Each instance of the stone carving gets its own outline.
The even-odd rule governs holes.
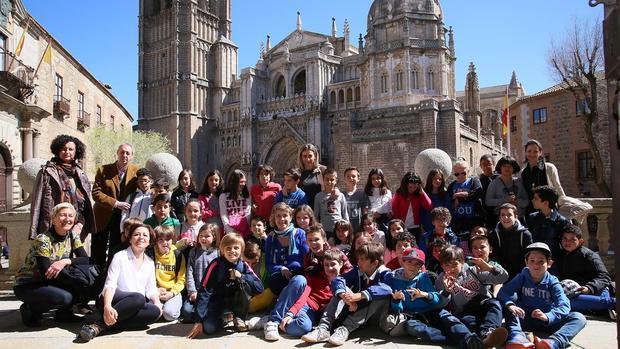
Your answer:
[[[414,167],[415,172],[425,181],[429,172],[433,169],[438,169],[442,170],[446,179],[451,174],[452,168],[452,161],[449,155],[441,149],[434,148],[430,148],[419,153],[415,160]]]
[[[31,194],[35,183],[36,177],[38,173],[45,164],[47,160],[40,158],[34,158],[24,162],[20,167],[17,174],[17,178],[18,182],[21,187],[26,193]]]
[[[147,161],[145,166],[152,174],[153,180],[163,178],[169,182],[170,187],[174,187],[177,183],[179,173],[182,171],[183,167],[180,161],[173,155],[166,153],[158,153],[152,155]]]

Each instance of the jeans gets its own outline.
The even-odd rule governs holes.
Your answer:
[[[553,333],[549,338],[558,342],[560,348],[565,348],[570,345],[570,341],[586,326],[586,319],[581,313],[575,312],[570,312],[567,316],[553,324],[547,324],[547,323],[529,316],[529,313],[526,309],[526,318],[520,319],[511,312],[507,310],[505,312],[505,319],[506,327],[509,331],[508,342],[515,341],[516,338],[524,338],[523,331],[543,331],[549,333]]]
[[[61,288],[40,283],[27,284],[14,286],[14,293],[17,299],[29,305],[34,314],[41,314],[53,309],[69,309],[73,303],[74,297],[70,292]]]
[[[231,311],[234,317],[245,320],[247,316],[249,307],[249,302],[251,295],[251,291],[247,285],[245,286],[242,285],[239,289],[233,292],[233,294],[222,295],[216,294],[213,298],[213,295],[207,306],[206,314],[203,320],[202,318],[203,332],[209,335],[214,333],[223,326],[222,314],[226,311]]]
[[[184,321],[193,323],[198,321],[197,313],[195,308],[196,304],[195,302],[192,302],[188,299],[183,302],[183,304],[181,308],[181,315]]]
[[[283,274],[280,272],[274,272],[274,273],[270,275],[269,280],[270,289],[271,289],[274,295],[279,295],[288,284],[289,284],[290,280],[285,278]]]
[[[605,288],[600,295],[579,295],[576,297],[570,299],[571,306],[571,310],[580,312],[591,311],[600,311],[604,310],[615,309],[616,305],[616,301],[615,297],[611,297],[610,293],[608,288]]]
[[[465,348],[465,344],[467,339],[472,336],[475,336],[461,320],[444,309],[423,313],[428,322],[428,328],[424,331],[422,331],[423,336],[419,336],[424,339],[426,335],[430,341],[436,341],[441,344],[441,336],[437,334],[436,329],[439,329],[444,336],[448,344],[456,345],[461,348]],[[412,335],[412,330],[407,328],[408,333]]]
[[[181,311],[181,307],[183,302],[181,293],[179,293],[163,303],[162,313],[162,317],[167,321],[173,321],[180,317]]]
[[[138,329],[143,328],[150,324],[154,323],[159,318],[161,313],[159,308],[148,300],[141,293],[133,292],[125,292],[116,289],[112,301],[112,307],[116,310],[118,315],[116,324],[112,326],[115,329]],[[104,306],[102,297],[99,297],[96,302],[98,311],[87,317],[85,323],[103,322],[103,308]]]
[[[503,318],[501,305],[498,299],[487,299],[483,301],[473,304],[465,309],[464,313],[459,316],[461,322],[467,326],[470,331],[475,332],[479,330],[479,333],[484,334],[497,328],[501,327]]]
[[[282,290],[274,307],[269,316],[269,320],[273,322],[280,323],[288,311],[298,300],[302,295],[307,285],[306,278],[300,275],[297,275],[291,278],[287,286]],[[293,318],[293,321],[288,324],[285,329],[286,333],[292,336],[299,337],[311,331],[314,319],[314,313],[306,303],[302,308]]]
[[[342,319],[342,324],[350,333],[357,329],[361,326],[366,324],[371,318],[384,313],[389,304],[389,299],[387,298],[373,300],[364,304],[357,303],[361,306],[354,312],[350,312],[346,303],[337,297],[333,297],[327,306],[319,322],[319,327],[328,331],[335,327],[335,324],[339,323]]]

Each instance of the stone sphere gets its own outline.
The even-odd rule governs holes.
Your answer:
[[[158,153],[152,155],[146,162],[145,166],[151,173],[153,182],[161,178],[162,178],[168,181],[171,189],[177,186],[178,177],[183,168],[181,162],[174,155],[167,153]]]
[[[444,174],[445,180],[449,177],[452,170],[452,161],[449,155],[441,149],[434,148],[430,148],[419,153],[415,160],[414,167],[415,172],[420,176],[425,186],[426,184],[426,180],[429,173],[432,169],[440,169]]]
[[[37,174],[38,174],[42,167],[48,161],[41,158],[34,158],[24,162],[20,167],[18,171],[17,176],[18,182],[21,187],[26,193],[31,194],[35,184]]]

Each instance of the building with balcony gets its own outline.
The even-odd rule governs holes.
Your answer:
[[[392,183],[398,182],[402,173],[411,168],[418,153],[427,148],[441,148],[453,158],[463,157],[474,165],[483,153],[501,154],[502,148],[499,135],[486,130],[480,110],[472,110],[466,115],[456,97],[454,31],[444,25],[442,9],[438,0],[374,0],[369,8],[366,36],[352,37],[346,20],[340,33],[333,18],[327,34],[304,30],[299,12],[295,29],[273,46],[269,35],[261,48],[256,66],[242,69],[237,77],[238,48],[231,40],[231,0],[140,0],[140,36],[139,127],[167,134],[180,160],[200,178],[213,168],[219,168],[226,175],[238,167],[252,176],[258,164],[271,164],[278,174],[297,163],[298,150],[305,142],[319,146],[322,164],[335,167],[339,172],[352,165],[358,166],[363,174],[373,167],[381,167]]]
[[[22,202],[22,193],[16,179],[19,166],[25,161],[35,157],[48,159],[52,157],[49,147],[52,139],[60,134],[71,134],[87,144],[86,132],[91,125],[105,125],[111,128],[124,128],[131,129],[133,118],[107,87],[96,78],[39,23],[29,14],[20,0],[0,0],[0,85],[0,213],[9,210]],[[94,173],[95,169],[85,169]]]

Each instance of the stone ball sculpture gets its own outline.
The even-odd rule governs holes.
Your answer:
[[[21,187],[26,193],[31,194],[34,188],[36,177],[42,167],[48,161],[41,158],[34,158],[23,162],[18,171],[17,176],[18,182]]]
[[[429,173],[432,169],[439,169],[443,172],[446,179],[451,176],[452,166],[452,161],[449,155],[441,149],[434,148],[430,148],[419,153],[416,158],[414,164],[414,170],[419,175],[422,180],[424,185],[426,185],[426,180]]]
[[[162,178],[168,181],[171,189],[177,186],[178,177],[183,168],[181,162],[174,155],[167,153],[155,153],[146,162],[145,167],[151,172],[153,181],[155,181]]]

